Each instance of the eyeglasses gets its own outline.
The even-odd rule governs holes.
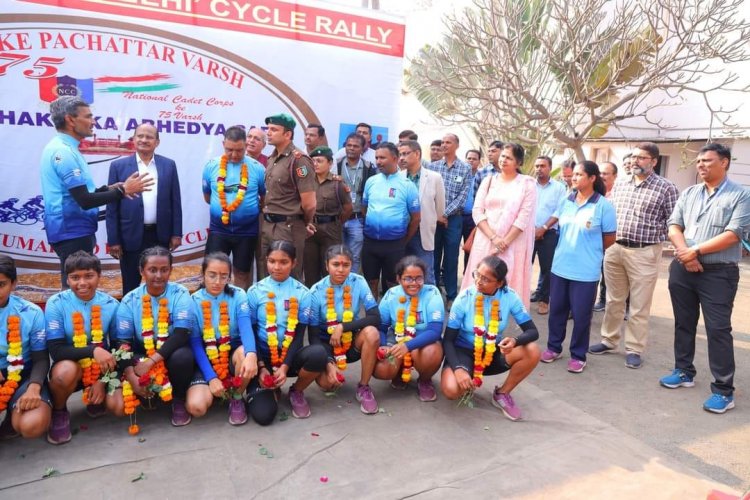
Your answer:
[[[230,276],[226,274],[221,274],[208,273],[204,276],[206,281],[223,283],[229,282]]]
[[[653,157],[647,156],[631,156],[630,158],[633,160],[640,160],[644,161],[653,159]]]
[[[423,276],[413,277],[409,276],[401,277],[401,281],[405,284],[411,285],[412,284],[417,284],[421,285],[424,284],[424,278]]]
[[[494,278],[491,278],[484,276],[481,274],[476,270],[471,273],[473,274],[472,275],[473,279],[479,283],[484,284],[489,283],[494,281],[498,281]]]

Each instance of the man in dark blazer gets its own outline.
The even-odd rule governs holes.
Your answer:
[[[142,251],[150,247],[158,245],[174,250],[182,244],[182,215],[179,179],[175,162],[168,158],[154,154],[159,142],[158,130],[151,124],[143,123],[135,131],[136,154],[110,163],[109,178],[110,184],[126,179],[135,172],[149,172],[157,182],[150,193],[144,192],[141,197],[125,198],[117,202],[108,204],[106,212],[107,241],[110,255],[121,262],[123,296],[140,284],[139,258]]]

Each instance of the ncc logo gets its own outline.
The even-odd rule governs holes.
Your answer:
[[[79,79],[64,75],[39,80],[39,95],[43,102],[51,102],[62,96],[77,96],[89,104],[93,103],[94,97],[94,78],[83,79]]]

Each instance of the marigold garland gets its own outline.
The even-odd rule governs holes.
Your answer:
[[[227,155],[222,155],[219,165],[219,173],[217,179],[217,189],[222,210],[221,220],[224,225],[229,224],[230,218],[230,213],[234,211],[241,205],[246,193],[249,179],[247,165],[243,162],[241,166],[240,177],[240,183],[237,194],[233,202],[227,206],[225,187],[225,182],[227,174],[227,166],[228,160]]]
[[[78,362],[82,369],[82,383],[83,387],[82,398],[85,405],[89,404],[91,386],[99,380],[101,373],[99,364],[91,357],[80,359]],[[91,324],[90,328],[91,340],[90,344],[95,348],[104,346],[103,340],[104,336],[101,315],[101,305],[93,305],[91,308]],[[77,348],[86,348],[89,344],[88,337],[85,330],[85,323],[83,315],[79,310],[72,313],[73,333],[73,345]]]
[[[124,404],[124,413],[129,416],[130,422],[128,430],[129,434],[132,435],[138,434],[140,429],[136,422],[136,407],[140,405],[140,400],[135,395],[131,384],[126,380],[122,382],[122,392]]]
[[[416,336],[416,329],[415,329],[418,305],[418,297],[412,297],[409,306],[409,313],[407,317],[406,309],[397,309],[397,320],[394,328],[394,332],[396,337],[397,343],[404,343]],[[403,382],[408,383],[411,379],[411,372],[413,364],[411,356],[408,351],[404,356],[401,377]],[[399,299],[399,303],[406,304],[407,298],[402,295]]]
[[[299,303],[297,298],[293,297],[289,298],[289,312],[280,354],[279,350],[277,318],[275,299],[276,295],[272,292],[268,292],[268,301],[265,305],[266,311],[266,327],[267,341],[271,357],[271,363],[274,371],[282,365],[287,355],[288,349],[294,338],[298,322],[299,312]]]
[[[142,296],[142,334],[143,344],[148,357],[152,356],[163,344],[169,336],[169,326],[168,319],[169,315],[168,304],[168,299],[164,298],[160,298],[157,320],[157,324],[156,345],[154,341],[154,321],[150,295],[147,293]],[[172,398],[172,387],[168,377],[166,366],[163,360],[154,365],[149,371],[148,375],[151,381],[156,385],[160,387],[159,396],[164,402],[169,402]]]
[[[473,380],[474,386],[478,388],[482,385],[483,377],[485,368],[491,363],[496,349],[496,341],[499,328],[499,301],[494,299],[491,303],[489,329],[485,329],[484,306],[484,296],[478,293],[475,298],[474,331],[474,367]]]
[[[342,316],[341,322],[338,321],[338,316],[335,309],[335,292],[333,287],[327,288],[326,295],[327,311],[326,309],[327,331],[331,336],[337,324],[350,322],[354,319],[354,314],[352,310],[352,302],[351,287],[347,285],[343,287],[343,304],[344,308]],[[350,331],[342,333],[340,345],[334,347],[334,354],[337,367],[341,370],[346,370],[347,366],[346,355],[351,346],[353,337],[353,333]]]
[[[219,380],[224,381],[229,375],[229,370],[230,336],[228,303],[224,301],[219,302],[219,338],[216,337],[216,331],[213,326],[211,301],[206,300],[201,303],[203,318],[203,337],[206,353]]]
[[[7,322],[7,340],[8,350],[6,359],[8,363],[7,372],[7,378],[0,386],[0,412],[4,411],[20,383],[22,370],[24,369],[24,362],[22,352],[21,317],[13,315],[8,317]]]

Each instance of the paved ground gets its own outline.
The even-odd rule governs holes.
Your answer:
[[[750,419],[748,387],[750,376],[750,319],[744,310],[750,302],[750,270],[745,266],[735,314],[737,370],[737,408],[722,416],[708,414],[699,408],[710,390],[704,338],[698,343],[697,364],[699,372],[695,388],[670,391],[658,387],[657,378],[671,369],[672,320],[665,280],[659,282],[653,311],[651,344],[642,370],[626,369],[622,354],[593,358],[583,375],[568,374],[562,362],[540,366],[514,395],[526,413],[524,422],[510,423],[489,404],[490,388],[503,377],[489,377],[477,396],[477,408],[461,408],[441,398],[435,403],[419,403],[414,389],[399,394],[380,382],[373,385],[384,412],[374,416],[362,416],[353,397],[354,372],[339,395],[327,397],[315,389],[309,392],[314,415],[306,421],[282,418],[266,429],[250,424],[236,429],[226,424],[224,408],[216,408],[206,417],[178,430],[169,426],[166,408],[150,413],[140,412],[141,438],[127,436],[127,422],[108,417],[93,422],[84,415],[77,397],[71,407],[77,434],[69,445],[54,448],[41,440],[28,442],[18,439],[0,444],[0,498],[22,497],[169,498],[409,498],[444,498],[470,494],[477,498],[634,498],[704,498],[712,488],[737,495],[750,487]],[[48,467],[57,471],[53,477],[41,479]],[[544,344],[546,320],[538,318]],[[597,314],[593,331],[597,333],[601,314]]]

